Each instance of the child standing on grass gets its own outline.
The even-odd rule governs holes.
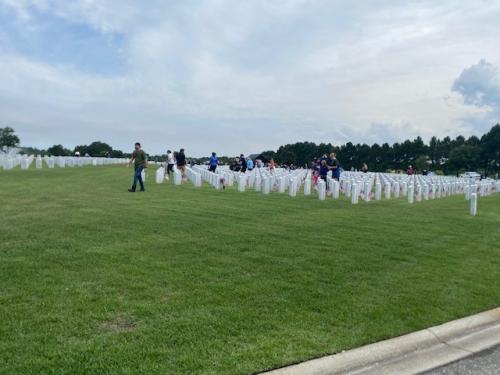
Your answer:
[[[147,168],[147,157],[145,153],[141,148],[141,144],[137,141],[135,144],[135,149],[132,154],[132,156],[127,166],[128,168],[134,161],[134,175],[132,188],[127,191],[132,192],[136,192],[137,182],[138,180],[141,188],[140,191],[143,192],[145,191],[144,184],[142,177],[142,173],[145,168]]]

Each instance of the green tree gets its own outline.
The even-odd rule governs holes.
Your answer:
[[[47,153],[51,156],[69,156],[71,155],[71,151],[70,150],[65,148],[60,144],[56,145],[55,145],[47,149]]]
[[[434,136],[430,139],[428,151],[429,150],[428,154],[431,164],[431,168],[434,170],[439,163],[439,156],[438,152],[439,144],[439,140]]]
[[[456,173],[476,170],[479,166],[480,157],[481,153],[481,148],[477,146],[472,146],[463,144],[457,147],[453,148],[449,155],[449,158],[447,164],[447,171],[449,172]]]
[[[73,153],[77,153],[77,152],[82,156],[83,156],[88,153],[88,145],[79,145],[74,148]]]
[[[277,152],[267,151],[278,163],[294,164],[301,166],[332,152],[336,152],[343,169],[360,168],[365,161],[371,170],[375,171],[398,170],[404,170],[411,164],[419,170],[430,169],[436,171],[451,173],[468,169],[473,170],[477,169],[489,173],[500,173],[500,124],[497,124],[486,134],[481,139],[473,135],[467,139],[461,135],[452,140],[449,136],[442,139],[432,137],[427,146],[419,136],[413,140],[408,140],[390,145],[386,143],[382,145],[353,144],[349,142],[340,146],[334,146],[330,143],[322,143],[318,145],[311,142],[302,142],[280,146]]]
[[[415,160],[414,165],[416,169],[420,172],[421,172],[424,170],[428,170],[429,168],[429,161],[428,157],[424,155],[419,155]]]
[[[90,144],[87,149],[90,156],[97,157],[101,157],[110,155],[113,150],[111,146],[106,143],[98,141],[95,141]]]
[[[80,145],[75,147],[74,152],[79,152],[81,156],[87,154],[93,157],[99,157],[112,156],[114,151],[112,147],[108,144],[100,141],[95,141],[88,145]],[[122,155],[121,151],[118,152]]]
[[[45,154],[45,150],[32,147],[21,147],[19,151],[20,154],[31,155],[38,155],[42,156]]]
[[[481,153],[483,165],[487,172],[500,173],[500,124],[497,124],[486,134],[481,138],[481,143],[482,153]]]
[[[271,150],[270,150],[260,153],[269,160],[274,159],[276,162],[277,157],[276,152]],[[229,160],[232,161],[232,159]]]
[[[20,141],[19,137],[15,134],[14,129],[13,129],[9,127],[4,127],[6,128],[0,128],[0,149],[4,149],[11,148],[19,146],[20,142]]]

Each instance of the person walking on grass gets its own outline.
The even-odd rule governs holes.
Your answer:
[[[174,172],[173,168],[174,168],[175,163],[173,154],[171,150],[169,150],[167,151],[166,170],[165,179],[168,180],[169,180],[170,176],[170,174]]]
[[[178,153],[176,157],[177,167],[181,173],[183,181],[185,179],[186,163],[186,158],[183,147]]]
[[[215,152],[212,152],[212,154],[210,158],[209,165],[209,171],[215,173],[216,169],[218,165],[218,159]]]
[[[142,171],[147,168],[147,157],[145,153],[141,148],[141,144],[137,141],[135,144],[135,149],[132,154],[132,156],[128,163],[128,168],[134,161],[134,175],[132,188],[127,191],[131,192],[135,192],[137,185],[137,181],[139,181],[140,187],[140,191],[143,192],[145,191],[144,184],[142,177]]]

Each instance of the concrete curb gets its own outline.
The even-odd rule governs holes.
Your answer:
[[[343,374],[415,374],[435,368],[484,350],[500,343],[500,307],[494,309],[395,338],[368,345],[337,354],[315,359],[298,364],[262,373],[268,375],[320,375]]]

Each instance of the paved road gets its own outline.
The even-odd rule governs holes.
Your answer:
[[[496,375],[500,374],[500,345],[490,349],[444,366],[425,373],[425,375]]]

